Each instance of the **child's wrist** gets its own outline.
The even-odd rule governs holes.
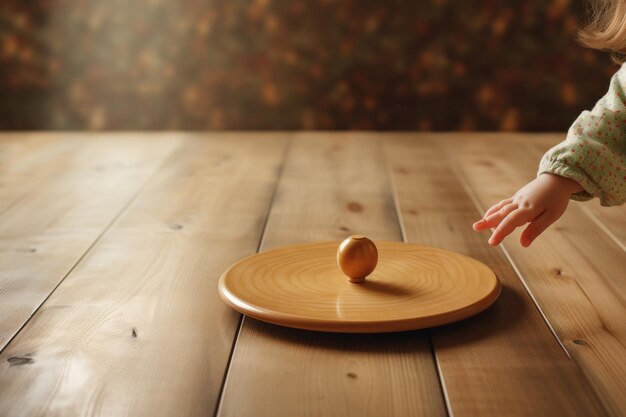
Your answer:
[[[540,175],[544,175],[548,177],[550,181],[554,183],[569,194],[573,194],[584,191],[584,188],[576,181],[569,178],[564,177],[554,174],[548,173],[544,173]]]

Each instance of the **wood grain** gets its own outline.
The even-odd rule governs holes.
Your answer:
[[[284,135],[270,134],[249,135],[225,134],[221,135],[188,135],[183,146],[173,154],[162,169],[45,303],[42,308],[0,356],[0,416],[54,415],[207,416],[214,411],[239,317],[218,299],[217,280],[221,272],[234,261],[256,251],[286,143]],[[151,146],[160,146],[155,137]]]
[[[151,138],[135,135],[96,136],[88,140],[82,135],[52,136],[42,134],[26,137],[23,145],[11,141],[13,149],[3,151],[1,207],[5,207],[0,214],[0,351],[29,318],[99,236],[155,171],[167,156],[179,143],[175,136],[155,143]]]
[[[327,242],[288,246],[267,251],[248,257],[229,268],[221,277],[219,287],[222,298],[233,308],[251,317],[284,326],[310,330],[351,333],[379,333],[412,330],[442,325],[461,320],[476,314],[493,304],[500,292],[500,284],[493,271],[474,259],[437,248],[399,242],[376,241],[379,258],[378,267],[361,283],[351,283],[337,266],[337,252],[340,241]]]
[[[505,240],[504,246],[532,295],[569,354],[579,365],[613,416],[626,415],[626,398],[623,394],[626,381],[626,283],[624,276],[626,254],[612,238],[604,233],[581,210],[581,205],[571,204],[561,219],[537,239],[528,250],[518,244],[520,230]],[[454,145],[464,156],[456,161],[483,210],[501,196],[510,195],[535,176],[536,161],[533,155],[517,152],[515,158],[508,157],[513,141],[532,141],[529,135],[506,139],[507,144],[487,139],[472,141],[455,141]],[[487,157],[491,163],[483,163]],[[490,149],[486,156],[485,149]]]
[[[446,412],[428,340],[424,332],[365,335],[333,334],[289,329],[245,318],[235,348],[219,412],[221,416],[396,416],[445,416]],[[352,234],[366,235],[374,240],[401,240],[388,180],[381,156],[380,143],[373,134],[300,134],[294,139],[267,226],[263,249],[322,240],[341,240]]]
[[[387,142],[387,152],[393,174],[401,216],[408,241],[441,247],[471,256],[489,265],[502,281],[503,289],[500,299],[484,313],[460,323],[433,329],[431,333],[440,372],[446,392],[451,414],[456,417],[469,416],[603,416],[605,412],[586,379],[561,348],[526,292],[512,267],[498,250],[488,247],[484,237],[473,232],[470,225],[480,216],[450,163],[444,155],[457,153],[462,161],[466,153],[448,140],[454,135],[398,135]],[[489,147],[482,147],[482,159],[490,160]],[[501,179],[493,176],[495,182]]]

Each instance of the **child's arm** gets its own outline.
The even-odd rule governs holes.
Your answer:
[[[574,180],[582,186],[583,190],[573,195],[571,199],[583,201],[598,197],[602,205],[607,206],[623,204],[626,199],[626,64],[612,78],[608,93],[595,105],[592,111],[584,111],[569,129],[567,139],[549,150],[541,160],[538,174],[550,173]]]
[[[587,200],[597,196],[604,206],[623,204],[626,199],[626,64],[612,78],[609,92],[599,101],[591,112],[586,111],[581,114],[569,130],[567,139],[550,150],[542,158],[537,178],[518,191],[512,198],[506,199],[490,208],[486,213],[484,218],[474,224],[474,229],[480,231],[489,228],[496,228],[488,243],[496,246],[517,227],[531,223],[523,233],[521,239],[521,244],[526,247],[551,224],[563,214],[570,198],[576,200]]]

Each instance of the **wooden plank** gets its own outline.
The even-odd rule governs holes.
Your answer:
[[[579,206],[581,211],[585,213],[597,226],[620,246],[626,252],[626,205],[609,207],[602,207],[598,199],[594,199],[587,202],[572,202],[572,204]],[[526,136],[514,136],[515,146],[519,145],[520,149],[524,150],[530,159],[526,158],[524,160],[528,165],[530,171],[536,170],[541,156],[550,148],[563,140],[563,135],[542,135],[533,140],[532,146],[528,146],[528,141]]]
[[[504,242],[504,248],[543,313],[563,345],[588,378],[612,415],[621,416],[626,415],[626,398],[623,394],[626,381],[626,282],[623,278],[626,254],[613,239],[601,231],[581,210],[580,205],[573,204],[567,209],[566,214],[526,250],[518,243],[521,230],[516,231]],[[497,137],[492,139],[458,140],[451,142],[449,148],[479,205],[482,211],[504,196],[509,196],[535,176],[535,158],[524,157],[524,152],[511,153],[512,143]],[[533,139],[529,136],[524,136],[526,143]]]
[[[0,351],[37,309],[50,293],[159,166],[163,160],[179,143],[176,137],[167,137],[157,140],[135,135],[101,135],[85,137],[85,135],[51,136],[40,134],[21,147],[16,143],[13,150],[2,156],[8,158],[1,168],[5,192],[2,196],[5,210],[0,214]]]
[[[235,260],[254,252],[258,245],[286,143],[284,135],[188,135],[183,146],[175,152],[153,179],[44,304],[40,310],[0,356],[0,416],[55,415],[206,416],[214,412],[239,317],[218,299],[217,281],[222,271]],[[144,143],[144,152],[149,152],[149,144]]]
[[[427,336],[424,332],[370,335],[333,334],[290,329],[260,322],[246,317],[236,344],[219,411],[220,416],[430,416],[445,416],[445,408]],[[301,134],[294,140],[269,218],[263,249],[292,244],[323,240],[341,240],[351,234],[365,234],[373,239],[396,240],[401,239],[379,141],[374,134],[347,133],[343,134]]]
[[[519,280],[514,270],[503,255],[486,244],[484,237],[474,233],[470,227],[479,215],[445,155],[446,151],[464,153],[450,147],[447,135],[400,135],[389,139],[386,148],[394,180],[398,203],[407,241],[440,247],[473,257],[490,266],[500,278],[503,288],[500,299],[489,309],[476,317],[451,325],[430,330],[433,344],[450,408],[450,414],[456,417],[469,416],[598,416],[606,414],[583,375],[560,347]],[[483,148],[483,157],[488,150]]]

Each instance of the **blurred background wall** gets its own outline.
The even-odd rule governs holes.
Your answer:
[[[261,129],[490,130],[565,131],[582,109],[589,108],[607,91],[609,77],[617,68],[606,54],[585,49],[575,43],[574,34],[586,6],[581,0],[213,0],[1,0],[0,5],[0,129],[134,130],[138,129],[235,130]]]

